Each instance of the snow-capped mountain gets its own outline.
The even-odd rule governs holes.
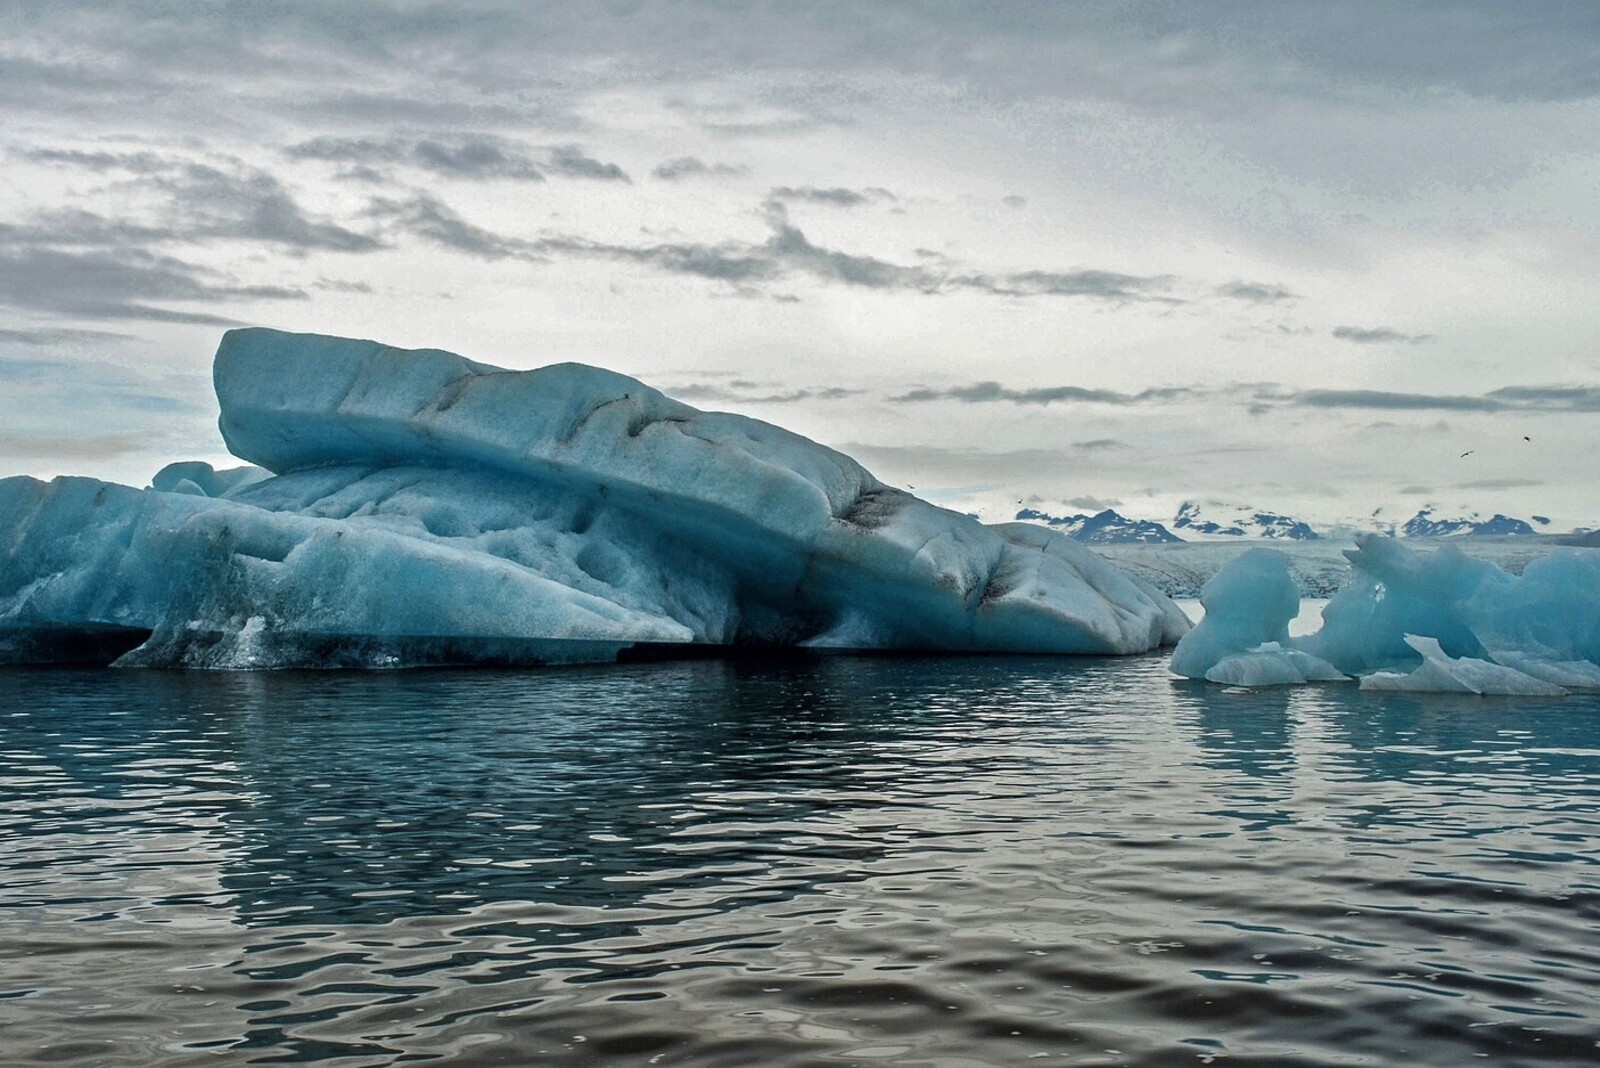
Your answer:
[[[1526,521],[1497,513],[1486,519],[1475,513],[1466,516],[1445,518],[1436,517],[1431,508],[1424,508],[1400,527],[1400,533],[1406,537],[1502,536],[1513,535],[1530,535],[1535,533],[1534,528]]]
[[[1024,508],[1016,513],[1015,520],[1046,525],[1081,542],[1103,544],[1152,543],[1174,543],[1182,541],[1159,522],[1131,519],[1123,516],[1110,508],[1091,515],[1084,514],[1056,516],[1031,508]]]
[[[1285,515],[1243,507],[1207,502],[1203,507],[1199,502],[1186,501],[1181,504],[1172,524],[1173,528],[1194,536],[1209,537],[1240,537],[1303,540],[1315,540],[1322,536],[1307,523]]]

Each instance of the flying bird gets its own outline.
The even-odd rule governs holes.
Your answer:
[[[1523,435],[1523,440],[1531,443],[1531,439],[1528,435]]]
[[[1468,450],[1460,454],[1460,458],[1464,458],[1472,454],[1476,450]]]

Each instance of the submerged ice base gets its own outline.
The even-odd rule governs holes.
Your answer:
[[[1240,685],[1273,685],[1360,678],[1362,688],[1370,690],[1554,696],[1575,689],[1600,689],[1600,551],[1580,548],[1559,549],[1528,564],[1520,578],[1448,546],[1424,557],[1389,538],[1368,534],[1345,554],[1352,564],[1352,581],[1323,609],[1323,626],[1314,634],[1291,640],[1286,629],[1300,602],[1285,559],[1274,550],[1252,549],[1225,567],[1201,591],[1207,615],[1176,647],[1170,668],[1179,676]]]
[[[400,350],[368,342],[248,328],[225,335],[214,366],[224,440],[249,467],[220,472],[197,462],[169,465],[145,491],[81,478],[0,480],[0,661],[119,657],[122,664],[227,668],[475,662],[543,663],[609,659],[636,644],[1060,653],[1138,653],[1178,640],[1189,624],[1171,600],[1068,538],[1028,524],[985,525],[883,484],[849,457],[757,419],[696,410],[623,375],[575,364],[508,372],[437,350]]]

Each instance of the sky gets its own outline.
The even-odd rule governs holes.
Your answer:
[[[0,4],[0,475],[79,473],[141,485],[164,463],[188,457],[226,463],[208,371],[221,332],[242,323],[369,338],[522,369],[576,359],[633,375],[691,404],[765,418],[852,454],[886,482],[996,521],[1026,506],[1170,520],[1182,500],[1268,509],[1322,523],[1467,512],[1550,516],[1551,530],[1600,525],[1600,195],[1600,5],[1584,2],[829,2],[141,2]]]

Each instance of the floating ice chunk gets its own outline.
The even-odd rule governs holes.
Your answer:
[[[1288,624],[1299,612],[1299,595],[1284,555],[1272,549],[1254,548],[1240,555],[1209,580],[1202,589],[1200,599],[1206,610],[1203,620],[1180,641],[1172,656],[1171,671],[1187,678],[1205,678],[1224,658],[1252,652],[1269,643],[1279,650],[1289,646]]]
[[[1313,681],[1349,681],[1348,677],[1326,662],[1299,650],[1285,648],[1274,641],[1249,651],[1225,656],[1204,674],[1206,681],[1235,686],[1256,687],[1301,684]]]
[[[633,643],[699,643],[1062,653],[1135,653],[1177,640],[1189,625],[1170,600],[1063,536],[1039,528],[989,527],[882,484],[848,457],[769,424],[733,415],[700,412],[622,375],[569,363],[530,372],[503,371],[435,350],[408,352],[369,342],[249,329],[226,335],[214,366],[223,434],[235,453],[264,467],[219,472],[200,462],[168,466],[145,492],[82,479],[0,481],[0,658],[27,659],[42,649],[80,650],[124,643],[123,663],[218,667],[604,659]]]
[[[1425,692],[1468,693],[1484,695],[1565,696],[1565,689],[1510,667],[1475,658],[1452,658],[1445,653],[1436,639],[1417,635],[1405,635],[1405,643],[1423,656],[1423,664],[1409,674],[1378,672],[1363,677],[1360,686],[1365,690],[1396,692]]]
[[[1347,555],[1353,568],[1352,582],[1325,607],[1319,632],[1290,642],[1281,629],[1286,607],[1275,598],[1281,586],[1277,568],[1247,554],[1225,567],[1205,588],[1207,617],[1175,650],[1172,667],[1178,674],[1235,684],[1249,677],[1294,682],[1295,669],[1277,652],[1275,661],[1245,647],[1251,637],[1272,632],[1275,641],[1340,672],[1362,676],[1365,689],[1544,695],[1557,695],[1577,688],[1600,689],[1600,554],[1587,549],[1561,549],[1530,563],[1519,578],[1450,546],[1423,557],[1390,538],[1365,535]]]

